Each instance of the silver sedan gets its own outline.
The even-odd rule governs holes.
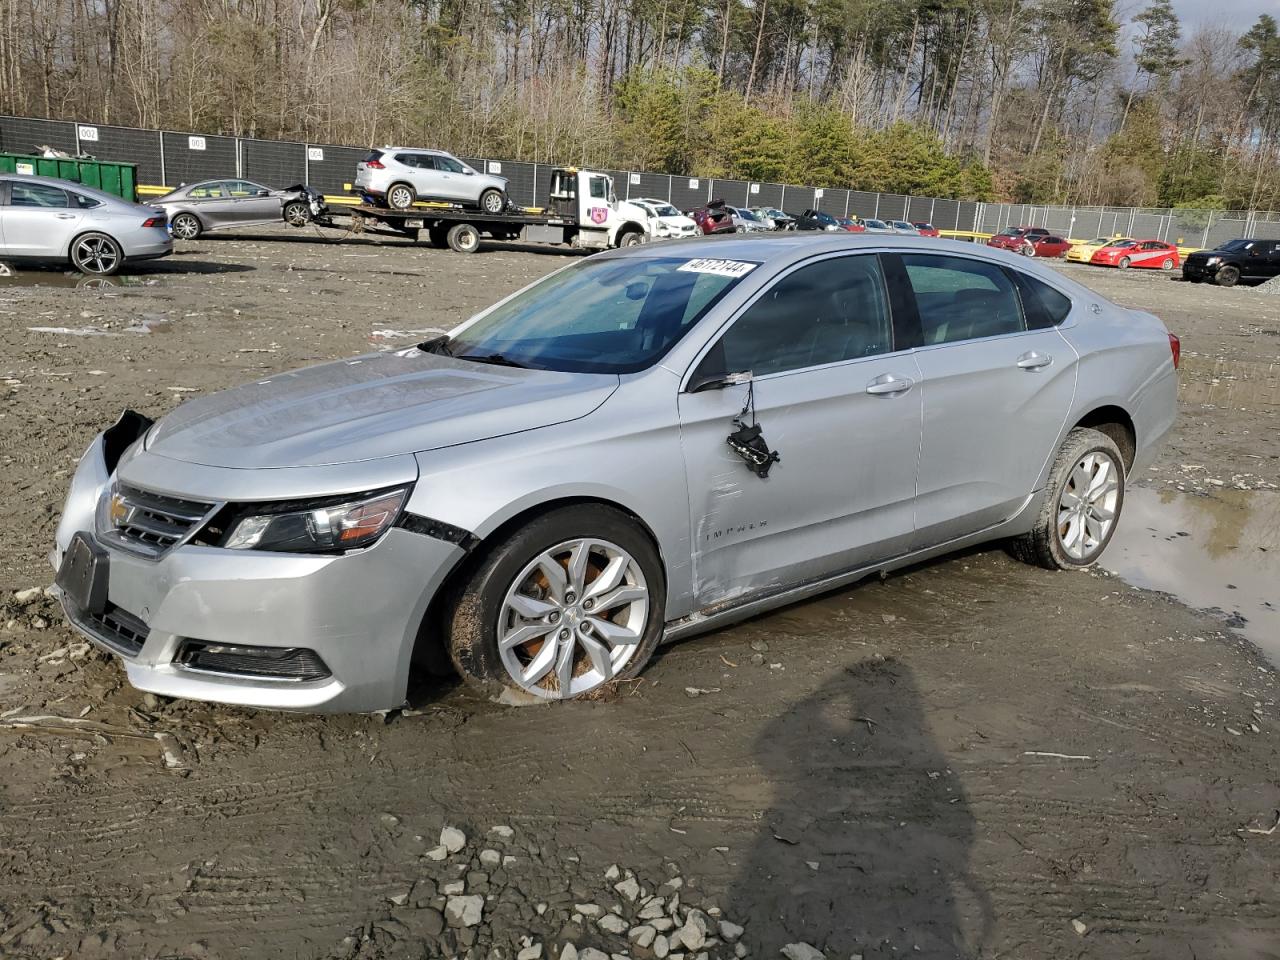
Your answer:
[[[0,259],[69,264],[86,275],[111,276],[128,262],[168,256],[173,248],[165,213],[71,181],[17,174],[0,176]]]
[[[448,662],[475,685],[540,698],[574,698],[639,674],[659,644],[970,545],[1002,539],[1020,559],[1052,569],[1088,568],[1106,548],[1122,512],[1127,477],[1143,469],[1174,422],[1178,342],[1155,316],[1122,308],[1047,267],[1002,251],[919,237],[773,233],[752,238],[699,239],[613,251],[571,264],[419,346],[287,372],[184,404],[155,423],[132,411],[92,443],[73,478],[51,556],[67,618],[93,641],[118,654],[133,685],[155,693],[277,708],[370,711],[402,704],[413,660]]]
[[[299,185],[280,190],[274,190],[261,184],[241,179],[223,179],[203,181],[179,187],[155,201],[156,205],[167,211],[173,235],[181,240],[194,240],[206,231],[282,222],[295,226],[303,226],[313,218],[307,188]]]

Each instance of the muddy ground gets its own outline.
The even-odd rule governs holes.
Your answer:
[[[45,559],[70,471],[90,437],[127,406],[160,415],[192,392],[211,391],[273,371],[415,339],[412,331],[453,323],[505,292],[564,263],[564,256],[506,247],[467,257],[377,237],[334,246],[297,232],[184,243],[172,259],[137,271],[135,284],[86,289],[52,271],[0,282],[0,753],[0,957],[320,957],[561,956],[567,944],[645,959],[675,941],[670,955],[777,957],[785,944],[806,942],[831,957],[1280,957],[1280,801],[1275,670],[1223,619],[1238,611],[1196,612],[1166,594],[1139,590],[1104,572],[1058,576],[1016,564],[997,549],[971,552],[814,600],[665,650],[642,679],[611,700],[512,710],[448,683],[422,682],[408,710],[385,716],[294,716],[142,697],[110,658],[82,646],[47,598],[23,593],[52,581]],[[1158,312],[1183,339],[1182,411],[1176,435],[1138,484],[1157,492],[1246,501],[1280,482],[1280,296],[1183,284],[1161,275],[1064,267],[1121,303]],[[1268,536],[1227,544],[1218,554],[1245,564],[1267,552]],[[438,845],[445,825],[466,835],[457,853]]]

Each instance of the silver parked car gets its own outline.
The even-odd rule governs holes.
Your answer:
[[[303,226],[325,210],[323,200],[317,192],[303,185],[276,190],[255,182],[237,178],[209,180],[182,186],[156,200],[155,204],[167,212],[173,235],[182,240],[194,240],[206,231],[282,222],[295,226]]]
[[[0,176],[0,259],[67,263],[87,275],[112,276],[127,262],[158,258],[172,254],[173,245],[164,211],[125,200],[109,193],[66,180],[15,174]]]
[[[865,233],[895,233],[896,231],[885,221],[873,218],[868,218],[861,221]]]
[[[72,481],[51,557],[67,618],[90,639],[119,655],[134,686],[161,694],[280,708],[369,711],[402,703],[413,660],[450,661],[467,681],[547,698],[575,697],[638,674],[659,644],[975,543],[1006,539],[1020,558],[1051,568],[1085,568],[1100,557],[1119,521],[1127,476],[1143,469],[1174,422],[1178,342],[1155,316],[1120,307],[1036,261],[968,244],[906,237],[777,233],[638,246],[578,260],[420,346],[281,373],[183,404],[155,423],[132,411],[89,444]]]
[[[508,207],[507,179],[478,172],[459,159],[444,151],[388,146],[373,150],[358,164],[354,185],[355,192],[366,194],[394,209],[409,209],[417,200],[451,202],[477,208],[488,214],[500,214]]]
[[[911,223],[905,221],[893,220],[886,223],[893,232],[906,235],[919,235],[920,231]]]
[[[763,219],[747,208],[741,208],[726,205],[725,209],[730,213],[737,233],[751,233],[768,231],[772,227],[766,224]]]

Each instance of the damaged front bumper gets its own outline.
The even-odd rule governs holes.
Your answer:
[[[69,622],[99,646],[120,658],[133,687],[162,695],[277,709],[356,712],[393,708],[404,702],[414,644],[429,601],[464,551],[459,545],[396,526],[370,547],[337,555],[235,550],[183,541],[151,557],[121,547],[97,531],[98,506],[126,449],[143,436],[151,421],[126,414],[119,424],[97,437],[87,450],[72,481],[50,561],[58,572],[59,597]],[[218,499],[213,484],[202,489],[162,490],[167,495]],[[101,564],[95,595],[82,581]]]

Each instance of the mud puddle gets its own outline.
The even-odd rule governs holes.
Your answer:
[[[64,271],[52,270],[19,269],[0,262],[0,290],[18,287],[70,288],[90,290],[109,289],[121,287],[152,286],[159,282],[157,278],[131,275],[91,276]]]
[[[1193,607],[1222,610],[1230,625],[1261,648],[1273,662],[1280,662],[1280,492],[1224,490],[1209,496],[1194,496],[1170,490],[1131,489],[1126,492],[1121,523],[1100,563],[1134,586],[1170,593]]]

